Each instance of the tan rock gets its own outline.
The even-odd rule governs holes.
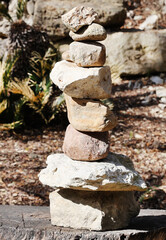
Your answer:
[[[65,94],[65,98],[67,106],[68,116],[69,121],[75,129],[80,130],[78,131],[95,132],[102,132],[107,131],[114,128],[115,127],[117,123],[117,119],[108,106],[107,106],[100,101],[97,101],[89,99],[83,99],[73,98]]]
[[[63,145],[63,149],[64,153],[72,159],[76,160],[85,161],[91,161],[98,160],[104,158],[108,155],[109,151],[109,136],[108,132],[82,132],[78,131],[72,127],[71,123],[67,128],[66,131]]]
[[[66,189],[61,190],[50,193],[50,203],[51,223],[56,226],[67,227],[78,229],[84,229],[100,231],[103,230],[110,230],[123,228],[127,226],[132,218],[138,215],[139,211],[139,206],[134,197],[134,192],[97,192],[72,190]]]
[[[62,59],[67,61],[72,62],[70,58],[69,51],[66,51],[62,53]]]
[[[137,31],[120,32],[116,32],[108,34],[106,39],[103,44],[106,46],[107,58],[106,64],[110,66],[113,72],[113,68],[121,75],[129,75],[146,74],[150,72],[165,72],[166,66],[166,28],[161,30]]]
[[[71,63],[64,60],[63,61],[57,62],[51,72],[50,77],[54,83],[55,84],[63,91],[71,97],[82,98],[103,99],[111,97],[111,76],[110,69],[108,66],[98,67],[88,68],[78,67],[75,63]]]
[[[93,42],[94,43],[89,42],[83,43],[85,42],[72,42],[69,47],[69,51],[70,59],[80,67],[88,67],[103,66],[105,62],[106,58],[106,55],[105,46],[99,43]]]
[[[81,6],[79,6],[74,8],[68,12],[66,14],[62,15],[62,21],[65,25],[68,28],[74,32],[77,32],[81,27],[85,25],[89,25],[97,19],[97,14],[93,9],[93,8]]]
[[[99,24],[95,23],[90,24],[92,25],[82,27],[82,28],[75,33],[72,31],[69,32],[70,37],[75,41],[91,40],[94,41],[101,41],[106,39],[107,35],[105,28]]]
[[[66,155],[62,153],[49,155],[46,162],[48,166],[44,169],[42,169],[39,175],[39,180],[45,185],[47,185],[53,188],[57,188],[72,189],[86,191],[146,191],[146,184],[142,179],[138,172],[135,171],[132,161],[127,156],[110,152],[107,157],[100,161],[94,161],[90,162],[86,161],[77,161],[73,160]]]

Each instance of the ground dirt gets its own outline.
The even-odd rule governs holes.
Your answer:
[[[122,27],[122,28],[127,29],[139,29],[139,25],[146,20],[147,17],[151,15],[157,15],[158,17],[158,21],[156,27],[158,29],[162,29],[166,28],[166,1],[164,0],[124,0],[125,4],[125,6],[127,9],[127,17],[125,23]]]

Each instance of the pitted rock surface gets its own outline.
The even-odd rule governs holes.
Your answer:
[[[89,25],[96,20],[97,20],[97,14],[93,9],[93,8],[81,6],[77,6],[65,14],[61,16],[62,20],[62,21],[65,25],[68,28],[74,32],[77,32],[81,27],[85,25]]]
[[[146,190],[146,186],[144,182],[140,176],[135,170],[132,161],[126,156],[119,154],[114,153],[110,153],[106,158],[95,162],[77,161],[73,160],[64,154],[57,154],[49,155],[47,159],[47,167],[40,172],[39,176],[39,180],[44,184],[57,189],[58,188],[81,190],[100,191],[137,191]]]
[[[71,61],[72,61],[78,65],[76,66],[83,67],[90,67],[103,66],[105,62],[106,58],[106,53],[105,46],[102,44],[95,42],[78,42],[74,41],[76,42],[72,42],[69,47],[69,53]]]

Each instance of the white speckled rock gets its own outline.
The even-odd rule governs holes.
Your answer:
[[[72,98],[69,96],[65,94],[65,98],[67,106],[68,117],[69,121],[75,129],[80,130],[78,131],[93,132],[101,132],[108,131],[114,128],[117,124],[117,119],[113,113],[109,108],[108,106],[104,104],[100,101],[96,101],[91,99],[80,99]]]
[[[70,59],[80,67],[90,67],[103,66],[105,62],[106,58],[106,53],[105,46],[99,43],[95,42],[85,42],[87,43],[81,42],[72,42],[69,47],[69,51]]]
[[[67,227],[78,229],[84,229],[100,231],[103,230],[110,230],[123,228],[127,226],[132,218],[138,215],[139,211],[139,206],[134,197],[134,192],[97,192],[72,190],[68,189],[62,189],[64,190],[55,191],[50,194],[50,203],[51,223],[56,226]]]
[[[82,27],[82,28],[75,33],[72,31],[69,32],[70,37],[75,41],[83,41],[87,40],[94,41],[101,41],[106,39],[107,35],[105,28],[99,24],[95,23],[90,24],[92,25]]]
[[[62,21],[65,25],[68,28],[74,32],[77,32],[81,27],[85,25],[89,25],[97,19],[97,14],[93,9],[93,8],[81,6],[79,6],[74,8],[68,12],[66,14],[62,15]]]
[[[84,132],[78,131],[72,127],[71,123],[67,128],[66,131],[63,146],[63,152],[72,159],[76,160],[87,161],[91,161],[98,160],[104,158],[108,155],[109,151],[109,136],[108,132]]]
[[[74,63],[69,62],[64,60],[61,61],[56,63],[50,74],[50,77],[53,82],[63,91],[71,97],[80,98],[104,99],[111,97],[111,76],[110,69],[108,66],[88,68],[79,67]]]
[[[139,175],[134,169],[132,161],[127,157],[123,155],[113,153],[109,153],[108,157],[101,161],[91,162],[81,161],[77,161],[73,160],[64,154],[59,154],[49,155],[47,159],[47,167],[40,172],[39,176],[39,180],[45,185],[55,188],[66,188],[78,190],[103,191],[135,191],[145,190],[146,186],[144,182]]]

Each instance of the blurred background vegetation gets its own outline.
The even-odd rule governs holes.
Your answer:
[[[0,1],[0,15],[6,18],[10,22],[9,43],[9,49],[0,60],[0,128],[1,130],[17,128],[23,126],[37,126],[46,125],[59,120],[64,112],[64,100],[63,96],[56,86],[53,86],[49,76],[51,70],[55,62],[60,58],[57,50],[50,41],[47,34],[29,25],[22,20],[25,10],[27,0],[19,0],[17,4],[17,19],[14,21],[8,12],[8,1]]]

